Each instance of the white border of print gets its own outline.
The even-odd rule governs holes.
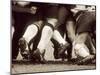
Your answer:
[[[64,3],[75,4],[82,4],[95,5],[96,3],[96,1],[94,0],[22,0],[25,1],[34,1],[38,2],[36,1],[41,2],[48,2],[59,3],[63,3],[66,4]]]
[[[10,39],[11,41],[10,36],[10,0],[1,0],[0,3],[0,75],[10,75]],[[100,45],[99,47],[100,43],[100,38],[99,40],[100,36],[100,33],[99,35],[100,29],[99,30],[100,26],[100,20],[99,22],[100,18],[100,0],[26,0],[29,1],[33,1],[48,2],[62,3],[77,4],[83,4],[96,5],[97,7],[97,63],[96,67],[97,65],[96,69],[97,68],[96,70],[80,71],[61,72],[45,73],[33,74],[36,75],[76,75],[74,74],[79,75],[83,75],[87,74],[94,75],[98,75],[100,71],[100,58],[99,60],[100,54],[99,55],[100,51]],[[31,74],[26,74],[29,75],[33,75]]]

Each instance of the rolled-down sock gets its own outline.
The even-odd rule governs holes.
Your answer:
[[[35,37],[38,32],[38,27],[36,25],[32,24],[30,25],[29,25],[25,32],[23,36],[28,43],[29,43],[30,40]]]

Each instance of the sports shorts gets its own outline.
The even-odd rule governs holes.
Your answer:
[[[88,32],[92,32],[96,30],[96,16],[95,12],[85,12],[81,14],[80,14],[79,18],[77,22],[77,27],[76,31],[77,33]]]

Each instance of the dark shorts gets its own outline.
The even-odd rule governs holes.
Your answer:
[[[77,22],[77,28],[76,32],[78,33],[87,32],[94,32],[96,29],[96,18],[95,14],[96,16],[95,12],[85,12],[81,14]]]
[[[73,15],[73,14],[70,10],[63,6],[59,8],[58,18],[58,22],[56,28],[60,27],[58,26],[65,25],[63,26],[64,28],[66,24],[65,24],[67,21],[71,21],[75,22]]]
[[[20,30],[20,29],[23,30],[23,28],[25,29],[25,28],[27,28],[27,26],[31,25],[31,24],[34,24],[35,22],[38,22],[38,21],[43,20],[43,14],[42,14],[42,11],[37,11],[37,13],[36,14],[30,14],[30,13],[18,13],[18,12],[13,12],[12,15],[13,16],[15,22],[14,27],[15,27],[15,29],[19,29]],[[41,28],[42,26],[40,26]],[[41,25],[41,24],[40,24]],[[39,25],[38,26],[39,26]]]
[[[26,26],[28,26],[32,24],[36,25],[37,26],[39,30],[43,27],[43,24],[37,23],[40,21],[44,22],[42,21],[44,21],[42,12],[40,11],[34,15],[29,14],[28,16],[28,20],[27,21]]]
[[[57,18],[58,16],[58,12],[59,8],[57,4],[52,4],[54,5],[50,4],[44,4],[43,13],[45,18]]]
[[[35,22],[39,22],[37,21],[43,20],[43,16],[41,12],[39,12],[33,15],[34,14],[26,14],[22,17],[26,19],[22,19],[25,21],[26,21],[26,25],[29,25],[34,23]]]

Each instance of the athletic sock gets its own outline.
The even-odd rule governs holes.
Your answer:
[[[41,38],[39,43],[37,47],[39,49],[41,53],[43,53],[46,46],[49,42],[53,34],[53,31],[51,27],[47,25],[45,27],[44,25],[44,29],[43,27]]]
[[[60,44],[62,43],[64,45],[67,43],[61,35],[58,30],[54,30],[53,38]]]
[[[28,43],[29,43],[31,39],[35,37],[38,32],[38,27],[35,25],[33,24],[29,26],[28,27],[25,32],[23,36]]]

